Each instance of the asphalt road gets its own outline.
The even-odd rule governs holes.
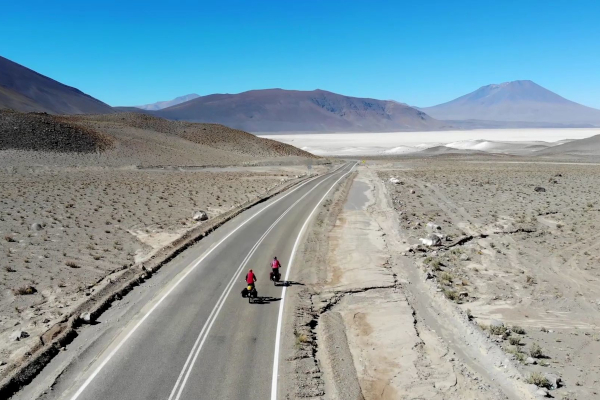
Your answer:
[[[162,282],[153,297],[146,300],[102,348],[95,347],[96,354],[87,354],[87,362],[82,361],[55,386],[51,398],[76,400],[153,399],[270,399],[286,397],[273,383],[276,376],[273,372],[279,358],[276,337],[284,286],[273,286],[268,277],[272,257],[277,255],[283,266],[283,275],[287,272],[292,254],[303,226],[328,192],[348,174],[355,163],[348,163],[338,170],[312,180],[281,195],[233,220],[220,229],[211,242],[186,250],[186,264]],[[259,301],[251,305],[239,295],[245,284],[244,277],[250,267],[258,274],[257,286]]]

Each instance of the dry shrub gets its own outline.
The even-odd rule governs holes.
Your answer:
[[[527,377],[526,382],[529,384],[533,384],[539,387],[550,389],[552,388],[552,386],[549,380],[542,374],[538,372],[532,372],[528,378]]]
[[[35,293],[38,291],[32,286],[24,286],[19,288],[13,289],[13,293],[16,295],[30,295]]]

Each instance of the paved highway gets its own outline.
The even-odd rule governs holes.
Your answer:
[[[274,255],[282,261],[284,276],[289,272],[293,256],[308,222],[326,195],[350,173],[355,163],[349,163],[335,171],[313,179],[243,214],[209,236],[211,243],[193,247],[185,252],[187,263],[161,282],[161,286],[120,329],[115,331],[109,341],[86,361],[80,361],[75,369],[64,376],[47,398],[71,400],[158,399],[169,400],[192,399],[269,399],[284,398],[285,394],[278,390],[279,334],[286,288],[282,286],[275,287],[268,279],[269,263]],[[239,295],[244,286],[244,276],[251,267],[258,275],[257,287],[260,301],[251,305]]]

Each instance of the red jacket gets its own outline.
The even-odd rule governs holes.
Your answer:
[[[246,281],[248,285],[252,284],[256,281],[256,277],[254,273],[253,272],[249,272],[246,276]]]
[[[281,266],[279,262],[279,260],[273,260],[271,264],[271,266],[273,269],[280,268]]]

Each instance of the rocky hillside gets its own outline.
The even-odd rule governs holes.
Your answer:
[[[7,150],[0,155],[6,165],[78,165],[121,166],[126,165],[149,166],[169,165],[180,166],[234,165],[243,163],[270,162],[283,159],[301,161],[315,156],[290,145],[258,137],[249,133],[216,124],[202,124],[167,120],[144,114],[132,113],[117,113],[113,114],[57,116],[43,113],[21,113],[5,110],[0,112],[0,150]],[[32,150],[26,154],[10,152],[10,150]]]
[[[173,135],[197,144],[224,151],[256,157],[280,157],[284,156],[313,157],[313,155],[290,145],[271,140],[261,138],[249,133],[218,124],[193,123],[181,121],[172,121],[149,115],[137,113],[121,113],[117,114],[82,116],[75,116],[71,118],[92,125],[96,122],[113,122],[125,127],[161,133],[169,136]]]
[[[7,110],[0,110],[0,150],[14,149],[19,150],[49,151],[58,152],[75,152],[86,153],[106,150],[111,147],[113,140],[110,136],[100,133],[92,129],[78,125],[72,119],[62,116],[56,116],[43,113],[29,113],[25,114]]]

